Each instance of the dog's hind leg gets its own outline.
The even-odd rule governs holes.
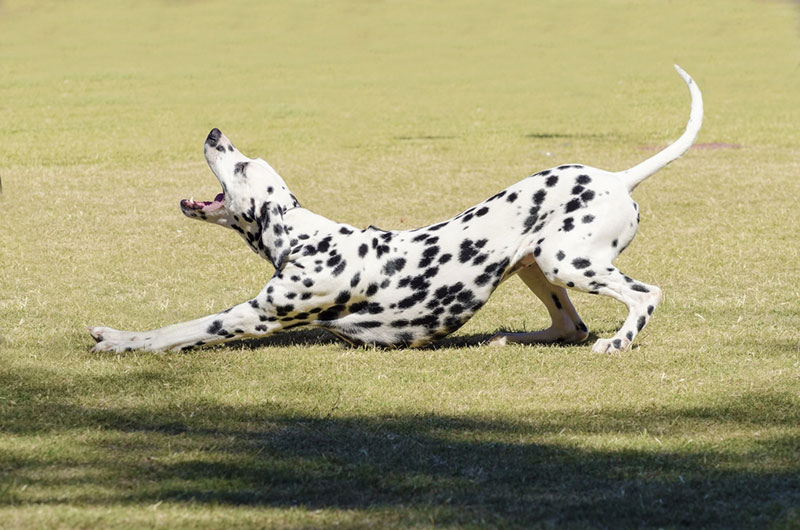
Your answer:
[[[613,337],[606,339],[602,338],[597,340],[592,349],[595,353],[607,353],[628,350],[635,336],[644,328],[662,298],[662,291],[656,286],[637,281],[623,274],[612,265],[599,266],[584,258],[576,258],[558,274],[558,281],[563,283],[568,287],[591,293],[609,296],[623,303],[628,307],[629,313],[621,328]]]
[[[524,344],[562,342],[582,342],[588,335],[588,331],[568,297],[566,289],[553,284],[548,281],[537,264],[534,263],[518,271],[518,275],[523,281],[544,304],[552,321],[550,328],[533,332],[504,332],[496,334],[491,340],[491,344],[502,345],[509,343],[520,343]]]

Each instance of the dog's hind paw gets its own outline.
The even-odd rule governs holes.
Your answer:
[[[614,338],[610,339],[598,339],[592,347],[592,352],[597,353],[611,353],[629,350],[631,346],[631,341],[625,338],[620,339],[618,338]]]
[[[498,333],[492,337],[489,341],[489,345],[495,347],[502,347],[508,345],[508,339],[506,335],[502,333]]]

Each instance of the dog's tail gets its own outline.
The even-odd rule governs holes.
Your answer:
[[[677,65],[673,65],[678,73],[687,85],[691,96],[691,108],[689,120],[684,133],[672,144],[657,154],[632,168],[616,173],[626,184],[630,193],[642,181],[685,153],[691,146],[695,140],[702,124],[703,114],[703,104],[701,92],[691,77]]]

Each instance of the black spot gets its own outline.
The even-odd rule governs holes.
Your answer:
[[[618,349],[622,348],[621,347],[621,341],[620,339],[616,339],[612,341],[613,346]]]
[[[343,260],[333,269],[332,274],[335,277],[340,275],[344,270],[346,266],[346,261]]]
[[[335,300],[336,305],[337,304],[344,304],[349,301],[349,300],[351,296],[349,291],[341,291],[337,296]]]
[[[313,280],[309,278],[304,278],[302,282],[303,285],[308,288],[312,287],[314,284]]]
[[[412,240],[414,242],[424,241],[425,239],[429,237],[429,234],[425,233],[423,233],[414,237]]]
[[[589,271],[584,272],[584,276],[587,277],[593,277],[597,274],[593,271],[591,270],[587,270]]]
[[[618,240],[616,239],[612,241],[612,247],[615,248],[616,248],[618,244]]]
[[[431,329],[435,329],[439,324],[439,320],[433,315],[427,315],[425,316],[416,318],[412,320],[410,324],[413,326],[422,326]]]
[[[446,253],[442,255],[441,255],[438,260],[439,264],[444,264],[448,262],[452,258],[452,254]]]
[[[473,242],[469,239],[466,239],[461,242],[460,248],[459,259],[460,263],[465,263],[471,260],[479,251],[473,246]]]
[[[562,261],[565,257],[565,253],[561,250],[560,249],[556,255],[556,258],[560,261]]]
[[[594,219],[595,217],[592,215],[586,215],[582,218],[582,222],[585,224],[591,223]]]
[[[383,313],[384,309],[379,303],[373,302],[367,305],[366,311],[370,314],[378,314]]]
[[[533,199],[534,203],[538,205],[539,205],[545,200],[547,192],[544,189],[540,189],[534,194]]]
[[[317,319],[323,321],[337,320],[344,307],[340,305],[334,305],[323,311],[319,313]]]
[[[339,229],[339,233],[343,234],[344,235],[349,235],[353,233],[353,230],[351,230],[343,226]]]
[[[360,257],[363,258],[367,253],[369,248],[367,244],[360,244],[358,252]]]
[[[535,247],[533,254],[534,257],[538,257],[539,256],[541,252],[541,248],[539,247]]]
[[[632,331],[628,331],[626,334],[626,339],[627,337],[628,341],[632,341],[634,336],[633,332]]]
[[[574,195],[578,195],[582,192],[583,192],[585,188],[583,186],[577,185],[571,190],[571,193]]]
[[[403,257],[393,259],[389,260],[384,266],[382,270],[383,274],[391,276],[400,271],[405,267],[406,261]]]
[[[496,194],[488,199],[487,199],[486,203],[487,202],[503,197],[506,193],[506,190],[502,190],[504,191],[501,191]]]
[[[590,202],[595,196],[595,192],[591,190],[587,190],[581,194],[581,199],[585,202]]]
[[[485,207],[481,208],[475,212],[475,215],[479,217],[485,215],[489,211],[488,207]]]
[[[399,319],[401,320],[395,320],[390,323],[391,326],[397,328],[407,327],[409,325],[409,321],[404,319]]]
[[[640,284],[635,284],[630,288],[634,291],[645,293],[651,292],[647,288]]]
[[[557,309],[562,309],[562,306],[560,301],[557,295],[556,294],[552,294],[552,298],[555,305]]]
[[[512,203],[516,200],[518,196],[516,192],[509,194],[507,198],[506,199],[507,202]]]
[[[577,258],[572,261],[572,265],[577,269],[581,269],[589,267],[591,263],[588,259],[582,258]]]
[[[207,328],[206,332],[209,334],[214,335],[218,333],[222,328],[222,323],[220,320],[216,320],[212,322],[212,324]]]
[[[556,185],[558,181],[558,176],[556,175],[552,175],[546,179],[545,183],[547,187],[552,187]]]
[[[456,297],[460,302],[465,303],[469,303],[474,301],[474,293],[469,290],[461,290]],[[460,281],[457,285],[461,285]]]
[[[465,309],[463,305],[456,303],[451,306],[448,310],[451,314],[456,315],[463,313]]]
[[[399,333],[396,337],[396,344],[403,345],[409,345],[413,343],[414,337],[412,333],[408,332]]]
[[[565,209],[565,213],[569,213],[578,209],[582,206],[581,200],[577,198],[570,200],[566,205]]]
[[[326,265],[329,267],[333,267],[339,263],[342,259],[340,255],[338,254],[334,254],[327,260]]]
[[[371,283],[368,287],[365,293],[368,296],[372,296],[377,292],[379,288],[378,284],[374,283]]]
[[[357,302],[352,304],[348,307],[348,311],[352,313],[356,313],[361,312],[366,310],[369,304],[367,301],[360,301],[362,302]]]
[[[591,179],[588,175],[582,174],[577,177],[576,182],[578,184],[585,185],[590,183]]]
[[[646,323],[646,317],[644,316],[640,316],[637,323],[637,330],[640,331],[642,330]]]
[[[249,303],[254,309],[258,309],[260,307],[258,302],[257,299],[253,299],[249,301]]]
[[[294,306],[291,304],[287,304],[283,306],[279,305],[276,305],[275,308],[278,316],[284,316],[288,314],[294,310]]]
[[[486,284],[491,280],[491,276],[485,273],[480,275],[475,279],[475,283],[479,286],[482,286]]]
[[[423,257],[419,263],[419,267],[422,268],[429,266],[434,258],[438,254],[440,250],[438,246],[434,245],[434,246],[427,247],[423,253]]]
[[[563,224],[562,228],[565,232],[569,232],[570,231],[574,228],[574,224],[573,223],[574,219],[571,217],[567,217],[569,218],[565,218]]]
[[[411,307],[422,301],[427,295],[427,291],[421,290],[416,292],[410,296],[403,299],[398,302],[397,307],[404,309]]]
[[[356,274],[352,277],[350,282],[351,286],[351,287],[355,287],[360,281],[360,272],[356,272]]]
[[[383,326],[382,322],[378,321],[362,321],[360,322],[355,322],[353,325],[364,328],[375,328]]]
[[[244,172],[249,163],[250,162],[239,162],[235,164],[234,170],[234,174],[242,174],[244,177]]]

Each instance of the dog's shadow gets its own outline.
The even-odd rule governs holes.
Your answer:
[[[302,328],[280,332],[265,338],[255,339],[246,339],[232,341],[221,347],[228,347],[251,350],[274,347],[305,347],[335,345],[347,348],[364,348],[395,349],[379,346],[353,346],[327,330],[316,328]],[[452,335],[435,341],[418,349],[433,350],[447,348],[465,348],[489,345],[489,341],[496,333],[520,331],[501,328],[492,333],[476,333],[464,335]],[[542,342],[533,344],[554,347],[572,347],[576,344],[563,342],[549,343]],[[583,344],[591,344],[599,338],[598,334],[591,332]]]

